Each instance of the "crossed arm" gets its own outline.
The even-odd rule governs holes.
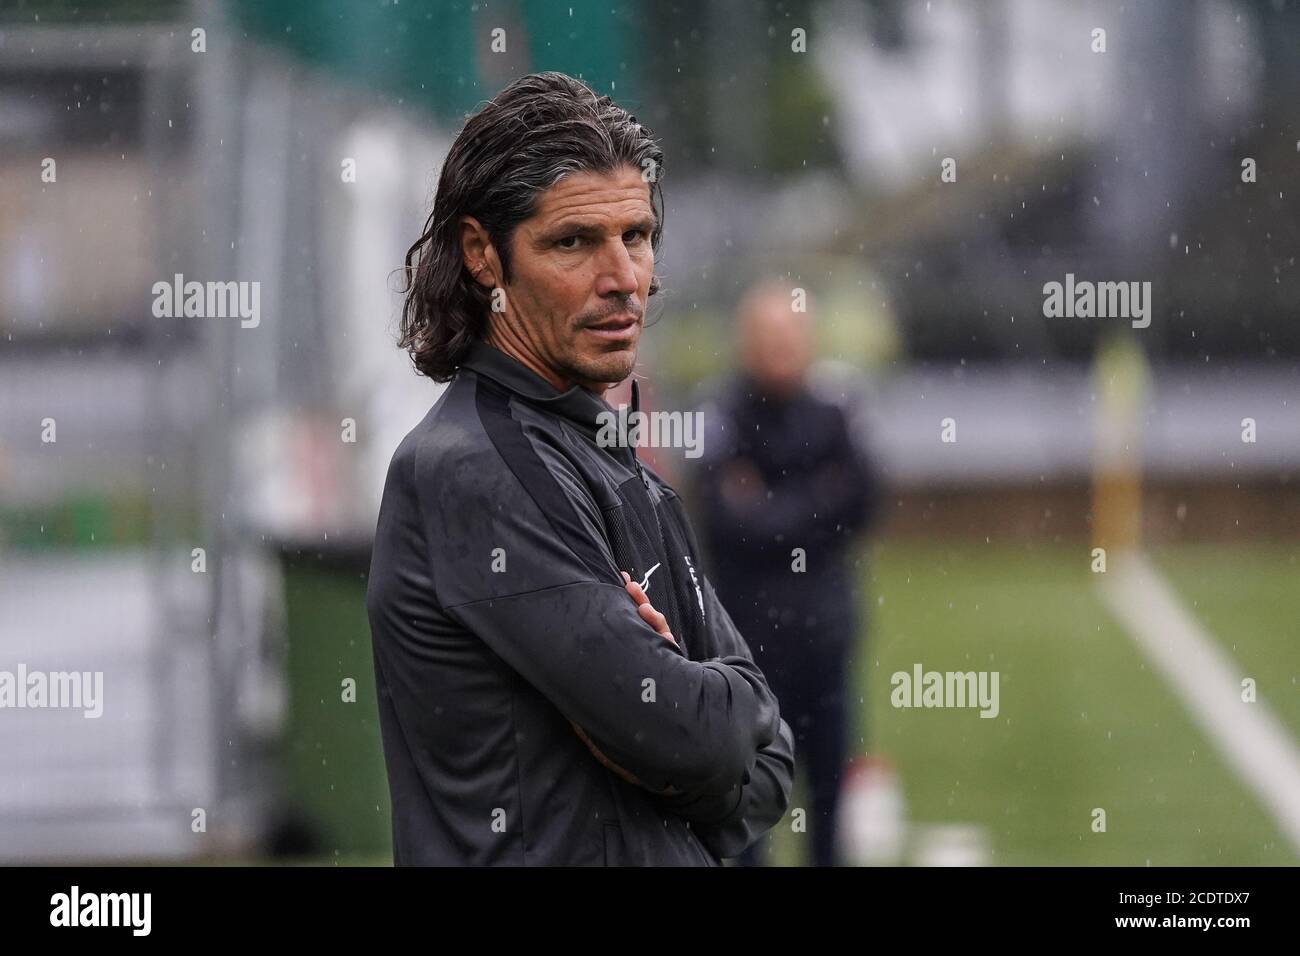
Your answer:
[[[632,580],[628,572],[621,572],[627,591],[637,606],[638,613],[656,632],[676,646],[677,642],[668,627],[666,617],[654,608],[638,583]],[[614,763],[601,752],[582,728],[571,720],[570,722],[578,736],[602,765],[630,783],[645,788],[644,784],[631,773]],[[681,793],[670,784],[666,789],[652,792],[668,796]]]
[[[683,792],[672,787],[654,792],[661,800],[665,808],[688,820],[702,840],[720,857],[735,857],[779,821],[788,807],[794,767],[793,736],[788,726],[782,719],[776,738],[760,749],[739,783],[724,795]],[[716,647],[723,644],[730,653],[753,656],[706,580],[711,612],[707,619],[714,629],[712,636]],[[655,610],[639,585],[623,572],[625,586],[641,617],[662,637],[676,645],[663,614]],[[608,759],[575,722],[574,730],[600,762],[613,772],[634,785],[645,787],[636,777]]]

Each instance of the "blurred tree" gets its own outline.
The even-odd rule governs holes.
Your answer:
[[[639,21],[641,4],[573,0],[557,3],[540,0],[516,0],[488,5],[467,0],[422,0],[418,3],[338,3],[327,0],[235,0],[236,20],[252,34],[366,85],[393,93],[454,125],[516,77],[532,71],[557,70],[582,79],[600,93],[609,93],[626,105],[637,96],[630,41]],[[504,50],[493,49],[494,30],[504,30]]]
[[[662,127],[672,169],[710,169],[744,174],[793,172],[839,167],[833,101],[820,78],[815,57],[817,40],[812,0],[710,0],[697,4],[672,3],[657,7],[647,25],[653,46],[665,55],[644,60],[644,86],[651,101],[648,123],[657,130]],[[793,50],[792,30],[804,29],[807,53]]]

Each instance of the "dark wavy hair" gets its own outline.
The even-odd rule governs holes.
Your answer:
[[[492,293],[474,280],[464,264],[458,223],[461,216],[472,215],[484,226],[499,255],[506,283],[510,282],[511,242],[516,226],[534,213],[540,194],[574,171],[612,172],[625,164],[647,172],[656,224],[650,240],[657,254],[662,232],[662,150],[636,117],[574,78],[559,72],[540,72],[516,80],[468,120],[450,148],[440,174],[434,205],[422,234],[405,255],[405,297],[398,346],[407,350],[417,371],[441,383],[450,380],[473,341],[483,336]],[[659,292],[659,277],[653,276],[648,294]]]

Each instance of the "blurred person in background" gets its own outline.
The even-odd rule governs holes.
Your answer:
[[[794,311],[790,285],[770,278],[751,287],[736,311],[741,370],[703,407],[705,439],[698,476],[697,499],[719,593],[776,694],[796,739],[796,767],[803,767],[811,801],[811,863],[816,866],[835,866],[837,809],[846,748],[847,666],[855,632],[857,578],[846,556],[855,535],[867,529],[876,511],[878,491],[873,469],[853,438],[845,408],[814,395],[807,382],[813,347],[814,320],[811,311]],[[763,841],[757,841],[739,860],[746,866],[764,863]]]

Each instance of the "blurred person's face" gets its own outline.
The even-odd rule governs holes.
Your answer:
[[[742,354],[746,369],[764,390],[779,395],[789,395],[800,389],[811,358],[811,323],[809,313],[793,311],[789,299],[777,294],[760,300],[742,320],[743,333]]]
[[[504,311],[489,313],[487,340],[562,389],[578,384],[598,393],[629,376],[633,368],[654,264],[651,236],[655,223],[649,186],[634,167],[626,166],[613,173],[580,172],[569,175],[541,194],[535,214],[518,226],[511,241],[511,282],[504,287]],[[490,288],[501,285],[501,262],[480,223],[468,216],[462,218],[462,250],[471,273],[480,262],[486,265],[476,278]]]

